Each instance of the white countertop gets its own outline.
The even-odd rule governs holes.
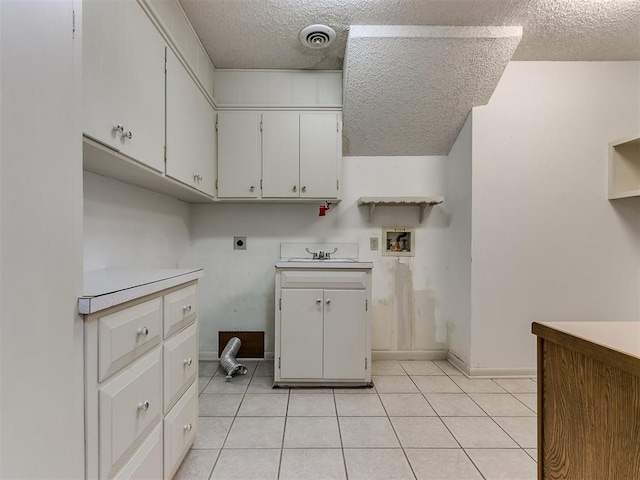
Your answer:
[[[593,322],[536,322],[540,325],[554,329],[588,341],[590,342],[640,359],[640,322],[613,322],[595,321]]]
[[[203,270],[199,268],[189,269],[139,269],[135,270],[119,269],[106,269],[84,272],[83,296],[78,299],[78,313],[83,314],[90,314],[134,299],[201,278],[203,274]]]
[[[373,262],[362,262],[345,259],[332,259],[330,260],[282,260],[275,263],[276,268],[314,269],[373,269]]]

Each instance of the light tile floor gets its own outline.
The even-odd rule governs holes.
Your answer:
[[[448,479],[490,479],[527,480],[536,478],[536,381],[531,378],[507,379],[468,379],[445,361],[379,361],[372,364],[374,387],[369,389],[272,389],[273,361],[252,362],[246,362],[249,374],[227,380],[217,362],[201,362],[199,384],[199,431],[194,445],[174,478],[182,480],[278,479],[282,480],[343,479],[355,480]]]

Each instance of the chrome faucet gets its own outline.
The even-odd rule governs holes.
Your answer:
[[[332,254],[336,253],[338,248],[334,248],[332,252],[326,252],[322,251],[316,252],[311,252],[308,248],[304,249],[313,256],[312,259],[315,260],[330,260]]]

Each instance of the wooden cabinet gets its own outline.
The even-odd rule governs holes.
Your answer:
[[[122,0],[110,1],[91,0],[83,3],[83,130],[84,134],[159,172],[164,172],[164,157],[165,79],[164,75],[165,53],[165,42],[138,2]]]
[[[85,316],[86,461],[88,478],[110,479],[115,478],[169,478],[173,476],[194,440],[197,429],[197,334],[196,283],[192,282],[164,290],[89,314]]]
[[[262,115],[262,198],[301,198],[332,199],[338,197],[339,187],[339,174],[342,147],[340,114],[334,112],[326,113],[266,112]]]
[[[216,156],[215,111],[173,52],[167,48],[166,97],[166,174],[171,177],[212,196],[215,196]]]
[[[537,335],[538,359],[538,479],[640,479],[640,460],[637,441],[640,427],[640,322],[550,322],[532,324],[532,332]]]
[[[321,269],[289,269],[277,267],[276,282],[276,326],[275,383],[283,385],[309,384],[336,385],[370,384],[370,325],[368,305],[371,293],[371,269],[344,269],[346,271]]]
[[[217,121],[218,143],[218,198],[258,198],[260,189],[260,158],[261,154],[260,119],[260,114],[253,112],[219,112]]]

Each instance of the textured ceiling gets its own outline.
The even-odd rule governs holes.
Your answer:
[[[180,0],[216,68],[342,69],[349,25],[504,26],[524,26],[523,38],[514,56],[513,60],[640,60],[640,0]],[[337,34],[336,43],[325,50],[318,51],[305,48],[298,42],[298,34],[303,27],[315,23],[324,23],[334,28]]]
[[[521,39],[522,31],[521,27],[455,27],[351,26],[347,47],[344,74],[344,153],[350,155],[447,155],[472,107],[484,104],[488,101]]]

